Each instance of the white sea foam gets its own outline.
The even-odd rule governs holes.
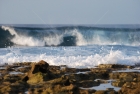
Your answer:
[[[33,47],[31,48],[18,48],[20,49],[14,48],[12,52],[11,51],[9,52],[7,51],[6,53],[6,49],[0,49],[4,51],[3,55],[0,55],[0,63],[2,64],[6,63],[11,64],[15,62],[37,62],[41,60],[44,60],[48,62],[49,64],[54,65],[68,65],[69,67],[84,68],[90,68],[98,65],[99,64],[122,64],[133,65],[140,62],[140,56],[135,56],[131,55],[129,56],[125,54],[121,51],[115,50],[117,51],[112,51],[112,50],[108,52],[103,54],[104,53],[95,53],[93,49],[93,52],[90,50],[92,49],[85,49],[84,51],[84,48],[80,50],[77,50],[80,48],[74,49],[74,48],[72,49],[68,47],[69,48],[58,48],[60,47],[52,48],[50,47],[46,48],[42,48],[36,47],[38,48]],[[91,54],[92,52],[93,54]]]
[[[47,45],[55,45],[56,46],[62,43],[63,41],[63,35],[59,35],[55,34],[56,35],[45,37],[44,36],[44,40],[46,44]]]

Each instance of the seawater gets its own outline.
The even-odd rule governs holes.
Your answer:
[[[0,29],[0,34],[1,38],[0,39],[0,63],[1,65],[6,63],[11,64],[17,62],[37,62],[40,60],[44,60],[48,62],[49,64],[54,65],[66,65],[70,67],[83,68],[89,68],[97,66],[99,64],[121,64],[132,65],[139,64],[140,62],[140,29],[138,28],[115,28],[87,26],[70,26],[44,27],[38,26],[40,27],[28,26],[12,26],[2,25]]]

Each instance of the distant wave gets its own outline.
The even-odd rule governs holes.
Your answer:
[[[73,46],[92,45],[120,45],[139,46],[140,44],[140,29],[118,28],[103,28],[87,26],[70,26],[52,27],[17,27],[1,26],[0,31],[0,47],[17,46]]]

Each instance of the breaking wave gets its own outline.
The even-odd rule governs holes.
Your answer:
[[[92,45],[120,45],[139,46],[140,44],[140,29],[118,28],[99,28],[95,27],[73,26],[52,27],[48,27],[46,28],[42,27],[38,28],[40,27],[33,28],[35,27],[17,27],[1,26],[0,31],[0,47],[15,46],[73,46]]]

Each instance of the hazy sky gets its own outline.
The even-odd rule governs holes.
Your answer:
[[[140,24],[140,0],[0,0],[0,24]]]

